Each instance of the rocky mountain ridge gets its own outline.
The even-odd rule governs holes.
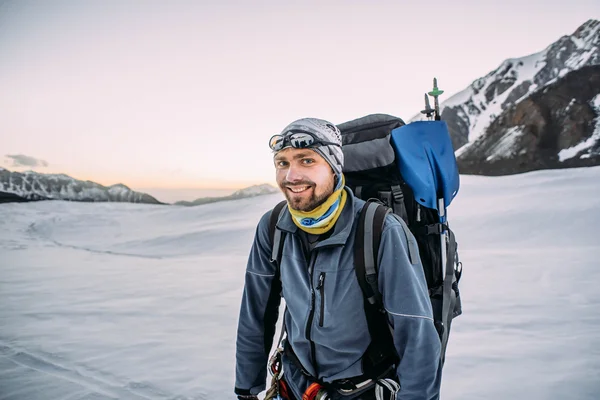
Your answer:
[[[600,64],[581,68],[571,72],[543,89],[532,94],[518,103],[510,106],[496,119],[490,124],[485,133],[468,146],[459,149],[457,159],[461,173],[492,175],[504,175],[542,169],[590,166],[600,165]]]

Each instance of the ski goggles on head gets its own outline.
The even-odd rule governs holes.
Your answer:
[[[286,147],[287,142],[292,148],[308,148],[310,147],[331,145],[340,146],[340,143],[328,142],[316,137],[314,134],[302,131],[290,131],[283,134],[273,135],[269,141],[269,147],[274,151],[278,151]]]

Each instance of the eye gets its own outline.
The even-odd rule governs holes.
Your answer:
[[[282,160],[279,160],[275,162],[276,167],[279,168],[284,168],[288,166],[290,164],[286,161]]]
[[[301,160],[303,164],[308,165],[312,164],[316,161],[314,159],[310,158],[305,158]]]

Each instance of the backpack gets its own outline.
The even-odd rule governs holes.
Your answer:
[[[375,303],[365,302],[365,312],[369,315],[381,314],[383,308],[377,288],[376,269],[376,256],[386,214],[391,213],[395,217],[404,221],[416,239],[432,306],[434,321],[442,345],[441,360],[443,365],[452,320],[463,313],[458,285],[462,272],[462,264],[459,260],[456,239],[445,218],[445,206],[441,216],[435,202],[424,197],[447,197],[451,200],[458,191],[458,172],[452,146],[446,125],[443,121],[428,122],[414,122],[406,126],[402,119],[384,114],[374,114],[338,125],[342,136],[346,185],[351,188],[355,196],[367,201],[362,211],[357,232],[355,263],[358,281],[366,297],[375,296]],[[440,178],[445,172],[448,177],[444,176],[446,184],[445,193],[437,193],[430,183],[432,179]],[[369,329],[372,337],[384,335],[388,329],[382,322]],[[425,161],[416,159],[424,147],[429,168],[419,169],[419,164]],[[438,149],[429,149],[432,134]],[[442,246],[441,236],[445,231],[447,235],[446,245]],[[369,247],[372,242],[374,250],[368,253],[361,249]],[[409,177],[415,182],[412,186],[407,183]],[[438,175],[428,180],[424,177]],[[372,231],[371,237],[366,233]]]
[[[424,206],[416,198],[413,190],[400,173],[398,155],[392,140],[392,132],[406,125],[400,118],[382,114],[374,114],[338,125],[342,135],[344,159],[344,174],[347,186],[351,188],[355,196],[367,201],[360,214],[356,234],[354,259],[357,278],[365,299],[364,305],[371,343],[363,358],[365,375],[379,376],[390,363],[396,363],[398,359],[377,283],[377,256],[385,219],[388,213],[404,221],[416,239],[431,301],[435,325],[442,344],[441,361],[443,365],[452,319],[463,313],[458,285],[463,269],[458,257],[456,240],[446,221],[442,223],[437,209]],[[276,228],[276,224],[287,203],[283,201],[272,210],[269,223],[269,230],[272,246],[271,262],[279,264],[285,238],[284,233]],[[441,232],[447,232],[448,238],[444,257],[442,255]],[[444,275],[442,266],[443,258],[447,267]]]

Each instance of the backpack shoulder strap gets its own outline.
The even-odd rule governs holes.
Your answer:
[[[288,201],[283,200],[274,207],[271,213],[269,220],[269,236],[271,241],[272,247],[271,262],[275,262],[279,269],[279,262],[283,248],[284,238],[285,233],[278,229],[277,229],[276,225],[281,215],[285,211],[285,207]]]
[[[368,303],[374,306],[382,307],[381,300],[381,295],[378,290],[377,267],[377,257],[385,218],[390,211],[387,207],[374,200],[370,200],[366,202],[360,214],[356,233],[355,250],[355,270],[359,284]]]
[[[285,212],[285,208],[287,201],[283,200],[272,209],[269,218],[269,236],[272,247],[271,257],[270,261],[276,264],[276,277],[279,281],[279,291],[278,295],[282,297],[281,290],[280,262],[285,238],[285,233],[278,229],[277,228],[277,223],[281,215]],[[287,306],[285,306],[283,314],[279,337],[278,341],[276,345],[276,349],[280,347],[285,334],[286,334],[285,315],[287,311]],[[272,360],[280,353],[276,350],[271,359]],[[271,344],[265,346],[266,351],[269,352]],[[275,322],[273,323],[273,335],[275,332]],[[279,314],[277,313],[274,321],[278,319]]]
[[[364,295],[364,306],[367,323],[371,339],[371,343],[363,358],[363,369],[366,375],[377,377],[391,364],[397,362],[398,358],[394,345],[382,299],[381,293],[378,288],[377,262],[379,248],[385,219],[390,210],[375,200],[369,200],[364,206],[360,214],[356,233],[354,259],[355,270],[358,282]]]

